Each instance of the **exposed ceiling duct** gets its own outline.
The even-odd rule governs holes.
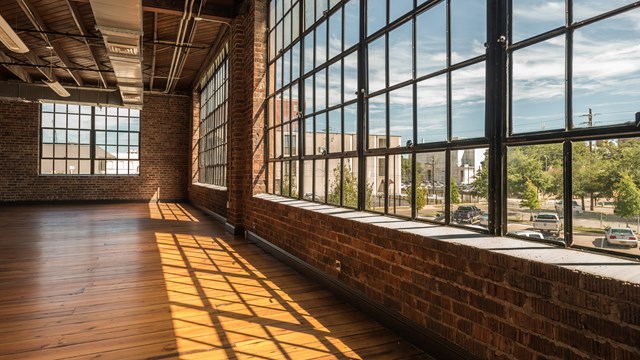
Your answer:
[[[91,7],[96,21],[96,27],[101,32],[107,50],[107,54],[113,68],[124,105],[141,107],[143,102],[142,53],[141,41],[143,33],[142,22],[142,7],[141,0],[134,1],[128,0],[90,0]]]

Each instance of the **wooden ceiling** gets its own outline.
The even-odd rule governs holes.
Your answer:
[[[0,42],[0,81],[12,81],[30,83],[37,83],[48,78],[59,81],[63,85],[84,88],[99,88],[116,89],[118,84],[107,54],[103,38],[97,28],[89,0],[0,0],[0,13],[30,49],[28,53],[23,54],[11,52]],[[221,35],[229,28],[223,22],[229,23],[237,13],[242,0],[142,0],[143,18],[142,66],[144,90],[171,93],[189,93],[199,71],[206,63],[219,45]],[[168,85],[168,78],[173,61],[178,68],[175,76],[176,82]],[[181,23],[186,24],[183,43],[179,42],[179,31]],[[192,6],[191,18],[183,20],[185,16],[185,6]],[[195,17],[203,18],[196,22]]]

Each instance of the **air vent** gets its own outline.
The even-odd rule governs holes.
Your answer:
[[[113,54],[130,55],[138,55],[138,46],[136,45],[121,44],[115,43],[109,43],[108,46],[109,51]]]
[[[121,93],[123,101],[126,102],[141,102],[142,98],[140,93],[128,93],[122,92],[124,93]]]

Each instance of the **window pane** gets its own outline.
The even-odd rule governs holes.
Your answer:
[[[367,36],[372,34],[381,28],[386,25],[386,0],[366,0],[367,8]]]
[[[365,197],[365,209],[378,212],[384,212],[385,195],[386,191],[385,182],[386,161],[384,156],[366,157],[366,177],[367,175],[366,184],[367,192]]]
[[[517,42],[565,25],[565,1],[561,0],[513,0],[513,29],[512,42]]]
[[[345,158],[342,170],[342,181],[341,186],[342,190],[343,206],[353,208],[357,208],[358,202],[358,158]],[[372,189],[368,184],[366,187],[367,197],[369,199]]]
[[[52,158],[54,155],[54,145],[50,144],[43,144],[42,147],[42,152],[41,157],[46,158]]]
[[[42,131],[42,142],[45,143],[53,143],[54,141],[54,130],[44,129]]]
[[[413,85],[409,85],[393,91],[389,93],[389,120],[390,125],[389,146],[391,148],[407,146],[407,141],[413,141],[413,132],[414,128],[413,123]]]
[[[443,141],[447,141],[447,108],[446,79],[445,74],[416,83],[417,85],[417,143],[425,143]]]
[[[329,153],[336,153],[342,151],[342,113],[341,109],[335,109],[329,113],[329,137],[328,139],[329,145],[328,149]]]
[[[107,144],[110,145],[117,145],[117,132],[107,132]]]
[[[90,128],[91,130],[91,116],[89,115],[81,115],[80,120],[80,128],[89,130]]]
[[[320,160],[315,160],[314,165],[315,163],[314,170],[314,181],[315,179],[314,188],[314,194],[313,201],[321,202],[325,202],[325,182],[327,174],[326,173],[326,165],[324,159],[318,159]]]
[[[368,83],[369,93],[372,93],[386,87],[386,52],[385,37],[383,36],[371,42],[368,46]]]
[[[297,80],[300,76],[300,44],[298,41],[292,48],[292,73],[291,80],[293,81]]]
[[[118,117],[112,116],[108,116],[107,119],[107,130],[117,130],[118,123],[117,118]]]
[[[332,14],[329,20],[329,59],[334,57],[341,53],[342,49],[342,10],[340,9],[333,14]]]
[[[328,187],[327,203],[333,205],[340,206],[340,197],[342,192],[341,187],[342,187],[341,178],[342,172],[341,163],[341,159],[329,159],[328,174]]]
[[[342,87],[342,71],[341,67],[342,63],[339,61],[329,66],[329,78],[328,82],[329,86],[328,91],[329,95],[328,100],[328,106],[331,107],[341,103]]]
[[[303,55],[304,59],[304,72],[305,74],[314,69],[314,36],[315,32],[312,31],[305,36],[304,41],[304,51]]]
[[[78,174],[91,174],[91,170],[90,166],[91,164],[90,160],[80,160],[79,163],[79,167]]]
[[[96,116],[94,122],[95,120],[95,129],[99,130],[103,130],[106,129],[106,117],[102,116]]]
[[[325,109],[327,105],[327,95],[326,90],[327,82],[326,75],[327,73],[325,69],[323,69],[316,73],[315,78],[315,111],[321,111]]]
[[[355,99],[357,97],[358,87],[358,77],[357,73],[358,65],[358,55],[357,51],[347,56],[343,59],[344,67],[344,85],[343,94],[345,102]]]
[[[564,37],[558,37],[514,52],[512,56],[513,60],[512,91],[512,132],[517,133],[561,129],[565,127],[565,87],[564,76],[565,72]]]
[[[551,144],[549,145],[533,145],[508,148],[507,155],[507,214],[508,230],[510,234],[529,238],[562,241],[563,235],[563,228],[562,213],[558,213],[557,201],[561,201],[564,195],[563,182],[563,161],[562,144]]]
[[[315,142],[314,141],[314,117],[309,117],[305,119],[305,136],[304,140],[305,146],[304,155],[313,155],[314,153]]]
[[[58,128],[65,128],[67,125],[67,118],[66,114],[62,113],[56,113],[55,116],[55,127]]]
[[[396,84],[413,78],[413,52],[412,29],[412,22],[409,21],[389,33],[389,87]]]
[[[303,167],[304,167],[303,189],[304,193],[303,194],[303,200],[313,201],[313,161],[304,161]]]
[[[486,1],[470,0],[456,0],[451,2],[451,55],[453,64],[469,59],[476,56],[485,54],[486,30]]]
[[[55,127],[54,126],[54,114],[52,113],[42,113],[42,127],[51,128]]]
[[[640,198],[638,187],[640,180],[640,138],[630,138],[628,139],[611,139],[595,141],[577,141],[572,144],[572,184],[573,189],[571,209],[573,222],[572,239],[574,245],[599,248],[621,253],[638,255],[639,216]],[[558,211],[564,214],[564,204],[555,204]]]
[[[416,155],[416,202],[417,218],[440,222],[444,224],[444,202],[444,197],[445,191],[444,184],[446,183],[445,172],[446,163],[445,160],[445,152],[435,152],[431,153],[420,153]]]
[[[390,0],[389,3],[389,21],[390,23],[397,19],[408,12],[413,9],[413,0]]]
[[[40,165],[40,173],[43,174],[53,174],[53,160],[48,160],[42,159]]]
[[[451,222],[461,224],[488,227],[488,206],[487,202],[488,184],[488,155],[487,148],[475,148],[477,149],[451,150],[451,179],[449,184],[441,184],[450,187],[451,214]],[[437,169],[434,169],[434,176],[438,176]],[[435,188],[440,185],[436,183]]]
[[[368,137],[368,149],[381,148],[386,148],[386,94],[382,94],[368,100],[368,125],[367,129]]]
[[[327,152],[327,119],[326,112],[322,114],[315,117],[315,146],[316,144],[315,153],[317,155],[325,155]]]
[[[304,80],[304,84],[305,88],[304,87],[305,105],[305,114],[309,115],[309,114],[313,113],[314,103],[313,104],[314,96],[314,88],[313,81],[314,77],[310,76]]]
[[[64,160],[54,160],[54,174],[66,174],[66,161]]]
[[[416,19],[416,76],[418,77],[445,68],[447,55],[446,46],[446,7],[444,1],[434,7],[419,15]]]
[[[353,104],[344,108],[344,150],[345,152],[357,150],[357,104]]]
[[[348,49],[357,43],[359,39],[360,19],[360,0],[350,0],[345,6],[344,23],[348,25],[344,28],[344,49]]]
[[[80,131],[80,143],[83,144],[90,144],[90,131]]]
[[[308,29],[315,21],[315,7],[314,0],[304,0],[305,4],[304,8],[305,14],[305,29]]]
[[[479,137],[485,136],[485,65],[483,61],[482,63],[472,65],[455,71],[451,73],[452,81],[452,140]]]
[[[50,103],[43,103],[42,106],[42,111],[45,112],[53,112],[54,110],[54,104]]]
[[[411,200],[407,193],[407,189],[411,189],[412,157],[410,154],[404,154],[402,155],[389,155],[388,198],[389,207],[388,212],[397,216],[410,217],[412,216],[411,207]]]
[[[637,64],[640,57],[640,48],[637,43],[640,36],[640,29],[637,25],[640,18],[640,10],[636,10],[578,29],[574,32],[573,61],[573,124],[577,127],[601,126],[622,124],[627,123],[632,125],[635,121],[635,115],[640,109],[638,105],[640,101],[640,68]]]

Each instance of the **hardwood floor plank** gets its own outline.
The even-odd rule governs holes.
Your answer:
[[[0,208],[0,324],[0,359],[55,359],[59,358],[144,359],[243,359],[382,358],[386,359],[429,358],[421,352],[323,289],[267,255],[260,249],[242,239],[228,235],[219,224],[188,205],[178,204],[137,204],[12,206]]]

